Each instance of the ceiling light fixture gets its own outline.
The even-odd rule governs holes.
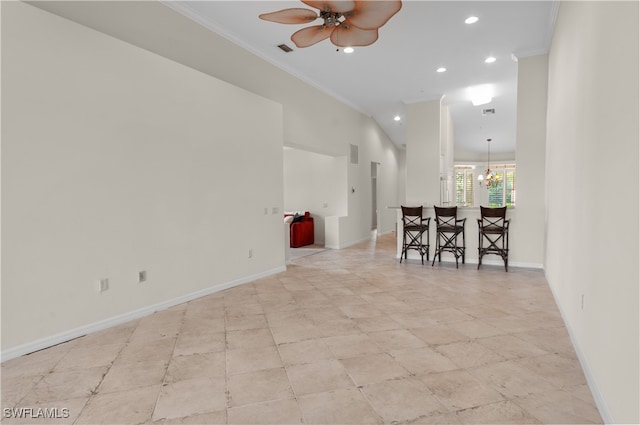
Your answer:
[[[350,47],[346,47],[343,49],[344,53],[345,53],[349,54],[354,52],[354,48],[349,46]]]
[[[465,24],[472,24],[477,22],[479,18],[475,16],[471,16],[464,20]]]
[[[298,48],[308,47],[329,38],[332,43],[338,47],[357,46],[367,46],[373,44],[378,38],[378,29],[402,8],[402,0],[368,1],[320,1],[302,0],[307,5],[319,9],[318,14],[316,11],[302,8],[291,8],[269,13],[260,14],[259,19],[285,24],[306,24],[321,18],[322,24],[304,28],[294,33],[290,38]]]
[[[484,176],[481,173],[478,177],[478,183],[482,186],[483,180],[487,188],[493,188],[497,187],[500,182],[502,181],[502,177],[500,173],[492,173],[490,169],[490,142],[493,140],[490,138],[486,139],[488,146],[488,152],[487,169]]]
[[[394,118],[394,122],[395,121],[397,122],[401,120],[401,117],[398,115],[397,114]]]
[[[447,68],[443,67],[438,67],[440,68],[437,68],[436,72],[441,73],[443,73],[447,71]]]
[[[492,102],[492,89],[491,85],[486,84],[484,85],[474,86],[469,88],[468,90],[471,101],[474,106],[483,105]]]
[[[485,63],[492,63],[496,61],[496,58],[491,56],[485,59]]]

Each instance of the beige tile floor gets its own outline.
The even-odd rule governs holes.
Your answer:
[[[330,250],[296,260],[286,272],[193,301],[141,319],[2,363],[2,407],[67,408],[70,417],[53,421],[34,420],[29,423],[122,424],[183,424],[227,423],[240,424],[387,424],[602,423],[552,296],[541,271],[487,266],[478,272],[472,264],[456,269],[451,262],[433,267],[414,261],[399,263],[395,258],[395,239],[393,234],[341,251]],[[21,422],[10,418],[3,423]]]

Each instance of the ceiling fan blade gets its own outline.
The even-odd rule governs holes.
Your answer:
[[[302,0],[302,2],[321,11],[329,11],[337,13],[344,13],[348,12],[352,10],[356,7],[356,1],[344,1],[338,0],[334,1],[328,0]]]
[[[343,23],[335,28],[330,37],[333,44],[340,47],[357,46],[367,46],[375,42],[378,38],[378,29],[363,29]]]
[[[318,15],[312,10],[300,8],[290,8],[274,12],[261,14],[260,13],[259,18],[264,20],[286,24],[305,24],[313,21],[318,18]]]
[[[331,27],[327,27],[323,25],[318,25],[304,28],[294,33],[291,37],[291,39],[295,44],[299,48],[308,47],[317,43],[330,37],[335,28]]]
[[[355,26],[364,29],[373,29],[382,27],[389,19],[401,9],[403,3],[399,0],[382,0],[380,1],[358,1],[353,11],[348,17],[349,22]]]

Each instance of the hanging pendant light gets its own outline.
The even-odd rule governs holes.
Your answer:
[[[487,141],[488,145],[488,154],[487,167],[484,177],[482,174],[478,176],[478,181],[481,186],[484,180],[484,182],[487,188],[493,188],[497,187],[502,180],[502,175],[499,173],[492,173],[490,166],[490,143],[492,139],[488,137]]]

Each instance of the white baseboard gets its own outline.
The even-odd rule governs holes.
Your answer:
[[[346,243],[347,244],[331,245],[325,245],[325,248],[334,249],[342,249],[355,245],[371,240],[371,237],[367,237],[362,239]]]
[[[15,347],[2,351],[1,356],[2,362],[56,345],[88,334],[102,330],[167,309],[174,306],[224,290],[279,273],[286,271],[286,266],[281,266],[276,268],[259,273],[216,285],[188,294],[156,304],[144,307],[143,308],[89,324]]]
[[[568,333],[575,352],[578,358],[586,378],[588,386],[591,391],[596,406],[605,424],[611,424],[616,423],[613,418],[599,389],[583,353],[580,346],[575,338],[573,330],[567,321],[565,313],[553,287],[547,283],[551,291]]]

